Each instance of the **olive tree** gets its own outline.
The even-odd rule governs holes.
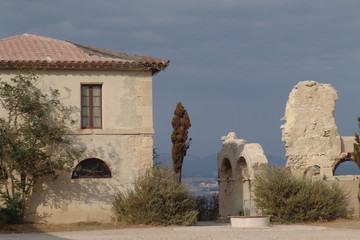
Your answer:
[[[0,103],[1,107],[0,128],[0,179],[2,187],[0,189],[0,195],[4,207],[2,210],[9,218],[12,223],[22,223],[25,215],[25,210],[26,202],[31,194],[35,182],[41,177],[47,175],[56,175],[61,171],[71,168],[75,159],[78,157],[81,152],[73,147],[67,134],[69,133],[69,126],[74,123],[70,118],[73,108],[64,106],[59,99],[59,90],[49,90],[49,93],[43,93],[36,85],[38,77],[31,73],[24,75],[20,74],[16,76],[9,81],[0,80]]]

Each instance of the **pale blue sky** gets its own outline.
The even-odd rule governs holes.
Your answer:
[[[167,59],[171,61],[167,70],[154,77],[154,108],[155,146],[159,152],[171,152],[170,138],[172,111],[180,100],[188,111],[193,125],[189,132],[194,141],[188,152],[201,156],[217,153],[221,147],[220,137],[232,131],[249,142],[257,142],[262,145],[266,153],[282,157],[284,153],[284,144],[281,140],[280,125],[288,95],[294,85],[303,80],[313,80],[324,83],[331,83],[338,90],[339,98],[335,115],[341,135],[352,135],[358,130],[356,119],[360,114],[359,98],[360,84],[360,0],[305,0],[301,1],[287,0],[176,0],[134,0],[130,1],[112,0],[0,0],[0,38],[26,33],[30,33],[130,53]]]

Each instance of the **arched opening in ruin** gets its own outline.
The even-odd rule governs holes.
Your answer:
[[[232,167],[230,162],[229,159],[225,158],[222,162],[220,173],[220,178],[225,178],[229,179],[232,178]]]
[[[250,178],[248,166],[246,160],[242,155],[237,161],[236,173],[238,174],[238,181],[236,184],[237,191],[236,195],[238,196],[236,204],[239,210],[243,211],[245,215],[249,215],[250,213],[251,204],[250,201],[251,201],[250,196]]]
[[[304,176],[302,177],[306,178],[310,178],[314,176],[320,175],[320,170],[321,170],[320,166],[316,165],[312,166],[311,166],[307,168],[304,172]]]
[[[245,158],[241,156],[238,160],[237,163],[237,172],[240,174],[242,182],[243,181],[245,181],[249,179],[248,167],[247,166],[246,160]]]
[[[356,163],[349,157],[345,157],[347,158],[340,159],[334,168],[333,173],[334,176],[345,175],[360,175],[360,169]]]
[[[231,163],[229,159],[225,158],[222,161],[220,169],[219,178],[220,191],[221,191],[219,195],[219,204],[222,206],[223,212],[221,213],[225,215],[219,217],[226,217],[230,215],[234,215],[235,214],[234,209],[234,196],[233,194],[234,190],[234,186],[233,171]]]

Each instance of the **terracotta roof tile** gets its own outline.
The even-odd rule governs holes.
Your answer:
[[[137,70],[150,69],[155,73],[165,69],[169,65],[169,60],[165,60],[154,58],[141,56],[99,48],[84,45],[30,34],[24,34],[6,38],[0,40],[0,68],[4,69],[25,68],[37,68],[60,69],[88,69],[111,70]]]

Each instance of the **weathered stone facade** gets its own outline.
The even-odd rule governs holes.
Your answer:
[[[112,178],[97,178],[71,179],[72,172],[64,172],[54,181],[44,179],[36,185],[29,206],[29,212],[37,212],[28,216],[28,221],[45,221],[49,223],[65,223],[85,221],[111,221],[112,211],[112,201],[116,193],[132,186],[134,178],[143,170],[152,166],[153,137],[151,81],[151,72],[126,72],[118,73],[114,72],[56,71],[46,70],[48,71],[36,71],[38,78],[38,84],[45,92],[47,88],[59,89],[64,104],[80,109],[80,87],[82,83],[102,83],[103,129],[81,129],[79,120],[74,128],[72,136],[77,144],[86,149],[79,162],[85,159],[94,158],[104,161],[111,171]],[[15,72],[3,71],[1,77],[5,80],[15,76]],[[80,112],[75,114],[74,119],[80,119]]]
[[[301,176],[322,174],[320,175],[332,176],[335,166],[346,156],[348,152],[352,152],[351,146],[354,139],[350,137],[340,137],[334,118],[335,104],[338,97],[336,90],[329,84],[321,84],[314,81],[304,81],[298,83],[293,89],[290,94],[286,105],[285,114],[282,119],[286,123],[281,126],[282,132],[282,139],[285,143],[287,161],[286,167],[290,168],[294,175]]]

